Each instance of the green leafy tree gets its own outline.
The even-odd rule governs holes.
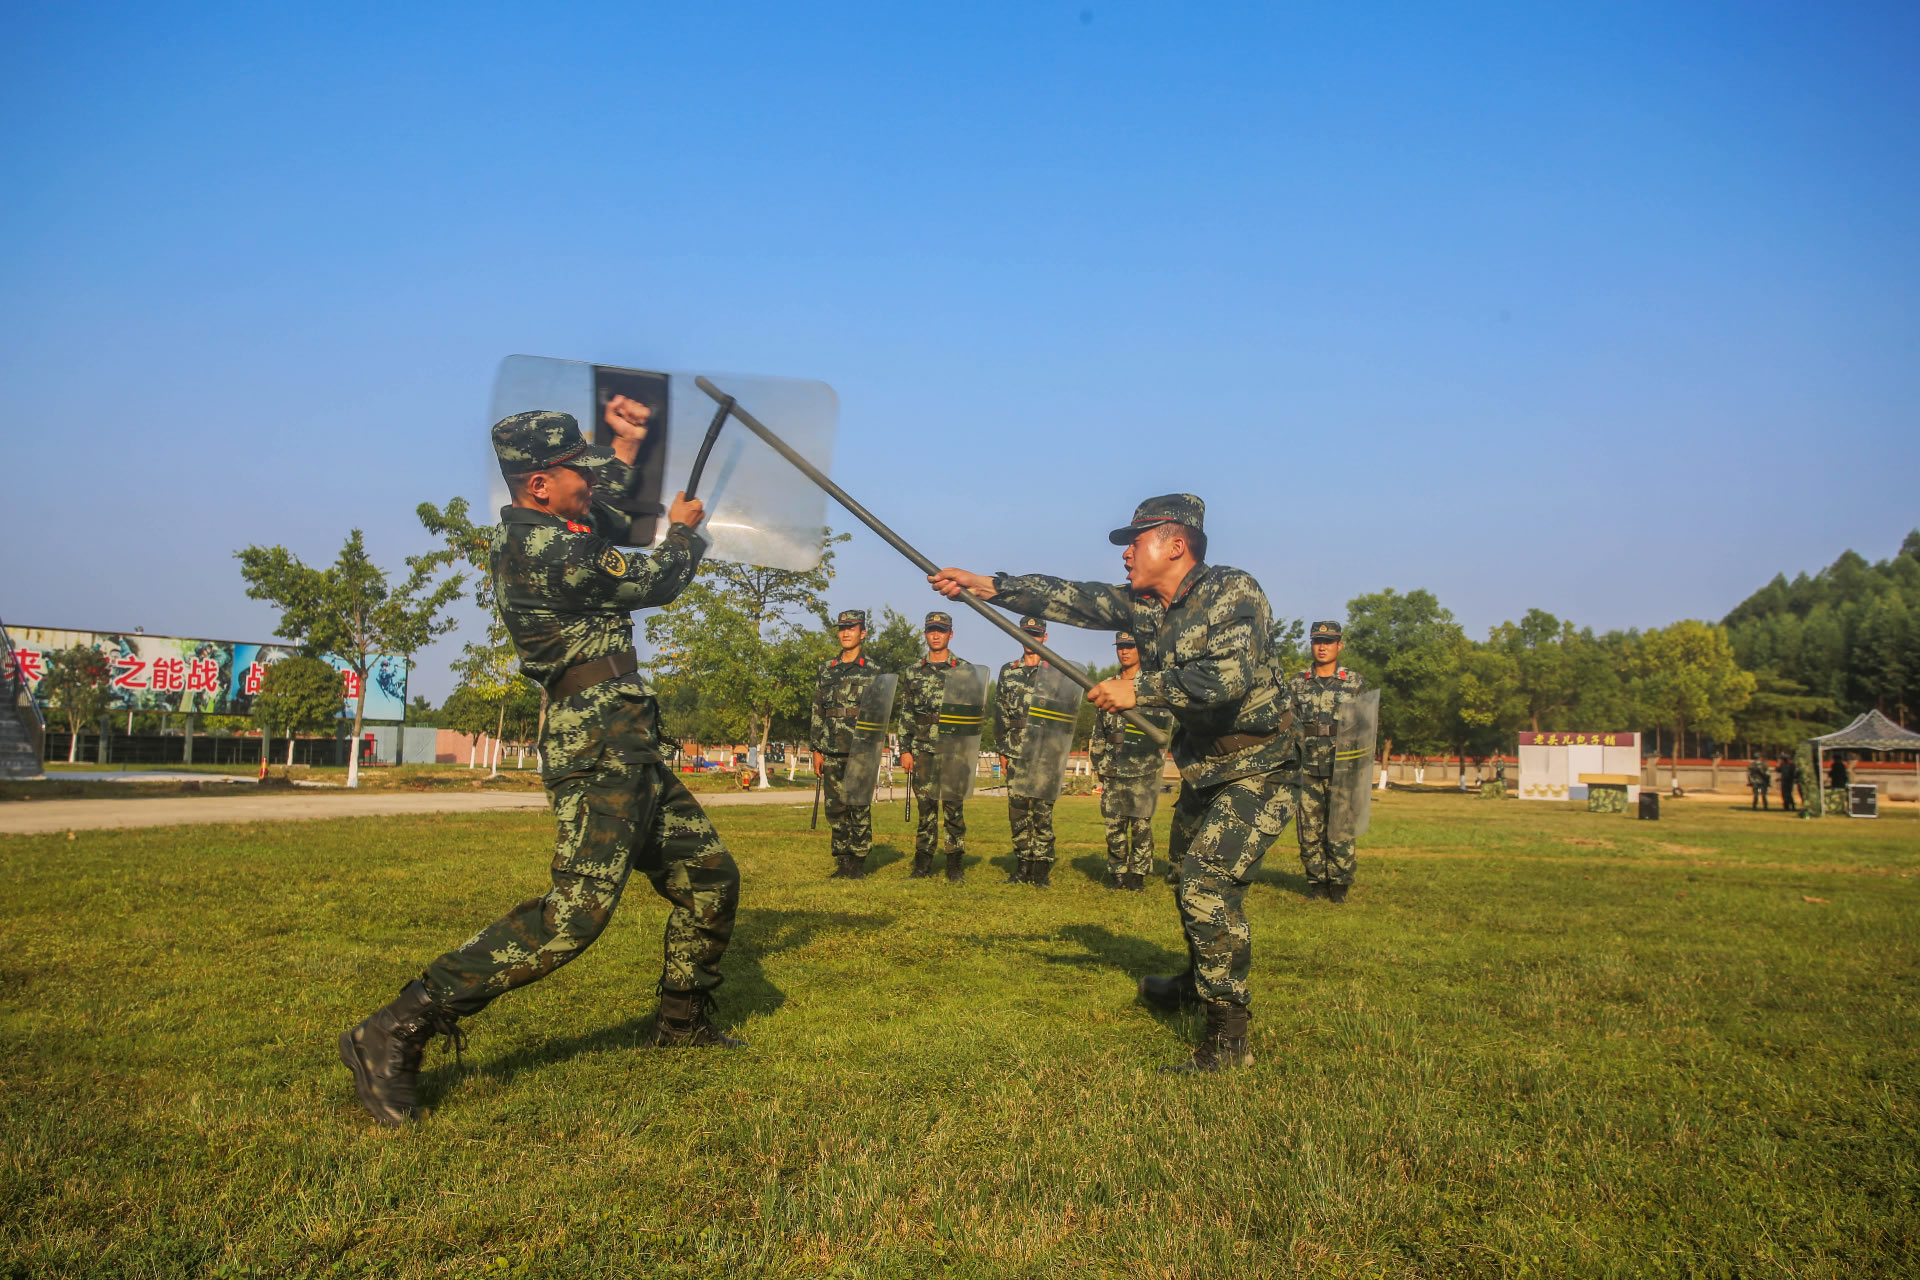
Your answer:
[[[408,726],[419,727],[444,727],[439,712],[424,695],[415,694],[406,707],[405,722]]]
[[[312,569],[282,547],[250,546],[236,553],[249,597],[273,603],[282,614],[276,634],[319,654],[335,657],[358,678],[347,786],[358,787],[359,744],[363,727],[367,685],[376,657],[388,654],[410,659],[435,638],[453,629],[457,622],[444,614],[462,594],[465,576],[459,573],[434,581],[451,557],[445,551],[407,558],[407,575],[397,586],[368,556],[360,529],[352,530],[332,566]]]
[[[1748,704],[1757,685],[1754,676],[1738,667],[1726,628],[1694,620],[1683,620],[1661,630],[1647,633],[1635,651],[1636,673],[1641,679],[1646,712],[1674,733],[1673,773],[1677,781],[1677,762],[1689,728],[1722,744],[1735,733],[1734,715]],[[1724,754],[1724,745],[1715,746],[1713,786],[1717,789],[1717,764]]]
[[[1488,641],[1512,661],[1512,687],[1524,703],[1528,728],[1535,730],[1566,727],[1556,721],[1559,714],[1570,709],[1577,698],[1576,651],[1580,641],[1570,622],[1564,623],[1550,613],[1531,608],[1519,623],[1507,622],[1493,628]]]
[[[880,628],[870,632],[862,651],[869,661],[883,672],[903,674],[918,663],[925,653],[922,628],[890,606],[883,606]]]
[[[1528,722],[1530,711],[1521,689],[1514,656],[1495,644],[1467,646],[1463,647],[1448,709],[1449,721],[1456,754],[1463,763],[1469,756],[1482,761],[1511,744],[1520,728]]]
[[[87,726],[96,723],[106,712],[112,701],[111,667],[103,653],[91,646],[75,645],[48,653],[44,673],[38,691],[50,709],[59,713],[66,721],[70,732],[69,763],[77,762],[80,739]]]
[[[1396,741],[1416,752],[1433,752],[1451,745],[1454,685],[1467,644],[1462,629],[1429,591],[1416,590],[1402,594],[1391,588],[1348,601],[1342,662],[1360,671],[1381,692],[1380,709],[1381,758],[1388,758]]]
[[[292,766],[295,734],[332,729],[340,711],[341,683],[338,671],[328,663],[317,658],[298,656],[272,663],[266,670],[260,690],[253,700],[251,718],[262,730],[262,762],[267,759],[269,738],[276,729],[288,737],[287,765]]]
[[[1756,748],[1772,750],[1793,746],[1811,736],[1830,730],[1838,708],[1831,700],[1809,694],[1805,687],[1774,672],[1755,672],[1756,687],[1748,703],[1734,714],[1734,737],[1746,745],[1750,755]]]
[[[826,530],[821,561],[811,570],[793,571],[707,561],[680,597],[646,621],[646,636],[657,654],[649,666],[675,709],[691,709],[700,742],[749,740],[760,746],[760,787],[767,788],[766,751],[776,723],[793,724],[808,708],[822,655],[829,644],[826,591],[833,578],[834,546],[849,539]],[[682,722],[672,724],[676,732],[685,730]]]

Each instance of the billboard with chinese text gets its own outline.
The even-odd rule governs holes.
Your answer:
[[[39,690],[50,654],[79,644],[99,650],[109,662],[114,710],[248,715],[268,665],[299,653],[295,647],[128,633],[104,633],[30,627],[9,627],[21,672],[43,710],[46,700]],[[365,713],[367,720],[404,720],[408,671],[406,659],[383,655],[375,661],[369,674]],[[336,659],[327,659],[342,675],[342,717],[352,718],[359,677]]]

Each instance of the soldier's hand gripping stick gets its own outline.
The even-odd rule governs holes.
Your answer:
[[[939,566],[925,557],[787,444],[783,440],[704,376],[697,376],[696,385],[720,406],[705,443],[708,448],[726,415],[735,418],[843,506],[847,510],[930,578],[939,572]],[[1084,690],[1091,691],[1096,683],[1085,672],[1021,630],[996,609],[964,591],[957,597],[1001,631],[1060,670]],[[1133,708],[1122,712],[1123,718],[1164,749],[1169,744],[1168,734]]]

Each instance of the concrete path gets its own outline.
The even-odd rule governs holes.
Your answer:
[[[26,801],[0,803],[0,834],[39,834],[78,830],[406,815],[423,813],[545,809],[546,799],[542,792],[371,792],[321,795],[279,792],[255,796],[198,797],[186,796],[146,798]],[[723,792],[697,796],[704,808],[760,804],[811,805],[811,793],[776,790],[764,792]]]

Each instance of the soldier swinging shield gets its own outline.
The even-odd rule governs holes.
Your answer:
[[[843,786],[847,804],[856,807],[870,806],[877,786],[881,754],[886,744],[898,677],[894,673],[873,675],[861,693],[854,723],[853,746],[846,759]]]
[[[1350,841],[1366,833],[1370,820],[1370,800],[1373,778],[1373,760],[1377,731],[1380,690],[1364,691],[1341,707],[1341,714],[1335,725],[1333,774],[1330,789],[1329,839],[1336,842]]]

